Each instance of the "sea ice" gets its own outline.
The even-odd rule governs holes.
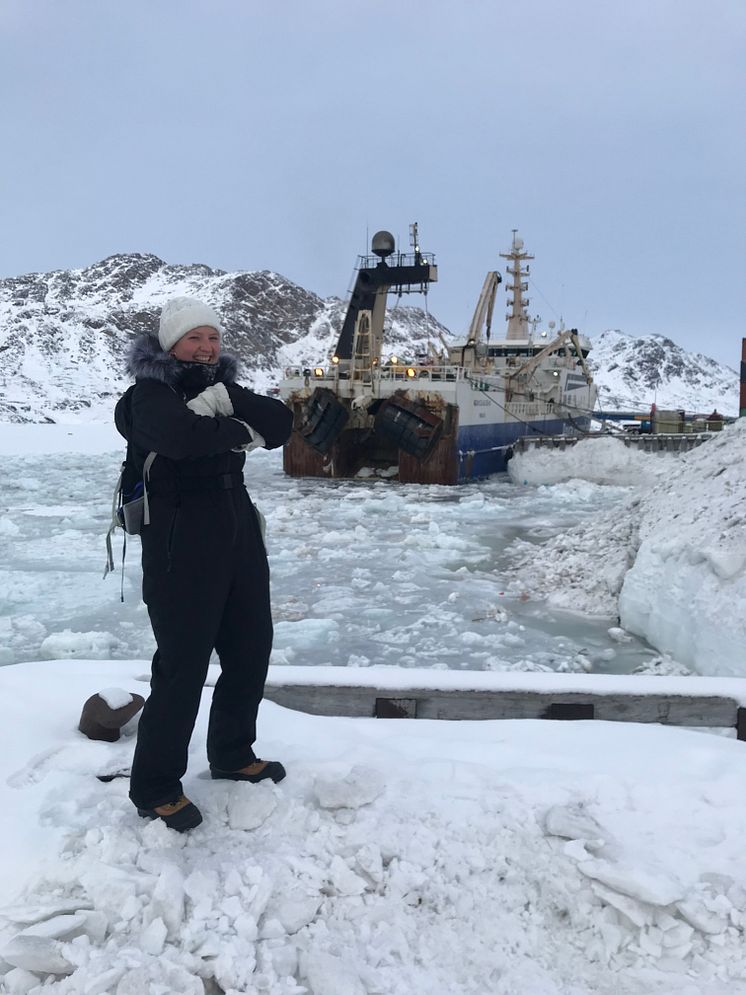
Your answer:
[[[42,642],[39,651],[41,659],[77,658],[98,659],[108,659],[118,644],[117,638],[109,632],[103,631],[74,632],[69,629],[65,629],[61,631],[50,633]]]

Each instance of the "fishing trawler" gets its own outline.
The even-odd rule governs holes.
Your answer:
[[[537,330],[538,320],[529,318],[527,292],[530,259],[516,230],[509,251],[499,255],[507,260],[509,307],[505,339],[491,340],[491,326],[497,291],[503,279],[498,271],[488,272],[465,341],[453,345],[442,339],[440,348],[414,362],[394,356],[384,360],[383,339],[387,295],[426,291],[438,279],[434,255],[420,251],[416,224],[411,227],[411,253],[397,253],[393,236],[384,230],[373,235],[370,255],[359,259],[356,280],[336,348],[328,363],[312,368],[289,368],[280,384],[280,396],[295,411],[294,432],[284,451],[284,469],[289,475],[340,478],[377,475],[409,483],[454,484],[504,471],[516,439],[526,435],[571,435],[588,431],[598,392],[586,363],[590,342],[575,329]]]

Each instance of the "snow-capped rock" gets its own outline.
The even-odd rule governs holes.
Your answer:
[[[225,273],[200,264],[171,266],[154,255],[128,254],[112,256],[84,269],[31,274],[0,280],[0,421],[21,422],[110,420],[113,401],[131,381],[125,370],[125,355],[132,339],[143,332],[155,330],[161,305],[172,296],[196,296],[210,303],[223,318],[226,346],[241,359],[241,381],[262,392],[279,382],[284,366],[316,364],[327,359],[335,346],[345,311],[345,303],[336,297],[325,300],[271,271]],[[422,309],[396,306],[389,311],[386,328],[386,348],[415,354],[427,350],[427,342],[439,345],[439,335],[448,331]]]
[[[739,378],[737,372],[701,354],[688,353],[668,338],[653,334],[643,337],[626,335],[618,329],[610,329],[592,339],[593,348],[588,360],[600,391],[599,407],[606,410],[648,409],[653,401],[662,409],[680,409],[707,415],[716,408],[723,414],[736,415],[738,411]]]

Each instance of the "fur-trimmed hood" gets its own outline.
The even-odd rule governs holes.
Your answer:
[[[171,387],[176,387],[180,371],[179,363],[167,352],[162,349],[157,337],[149,334],[144,334],[135,339],[130,348],[127,358],[127,371],[137,379],[152,379],[162,382]],[[238,359],[230,353],[221,352],[218,358],[215,380],[226,384],[235,384],[238,371]]]

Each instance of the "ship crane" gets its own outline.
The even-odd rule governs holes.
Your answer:
[[[593,378],[583,356],[582,348],[579,341],[577,329],[568,329],[561,332],[539,352],[513,372],[507,376],[507,380],[513,380],[518,377],[528,377],[542,362],[547,356],[558,351],[561,347],[568,348],[569,343],[574,347],[586,380],[590,386],[593,382]]]
[[[489,271],[486,277],[469,328],[467,336],[467,346],[474,345],[479,341],[484,326],[486,340],[490,339],[492,319],[497,289],[502,281],[501,273],[494,271]]]

